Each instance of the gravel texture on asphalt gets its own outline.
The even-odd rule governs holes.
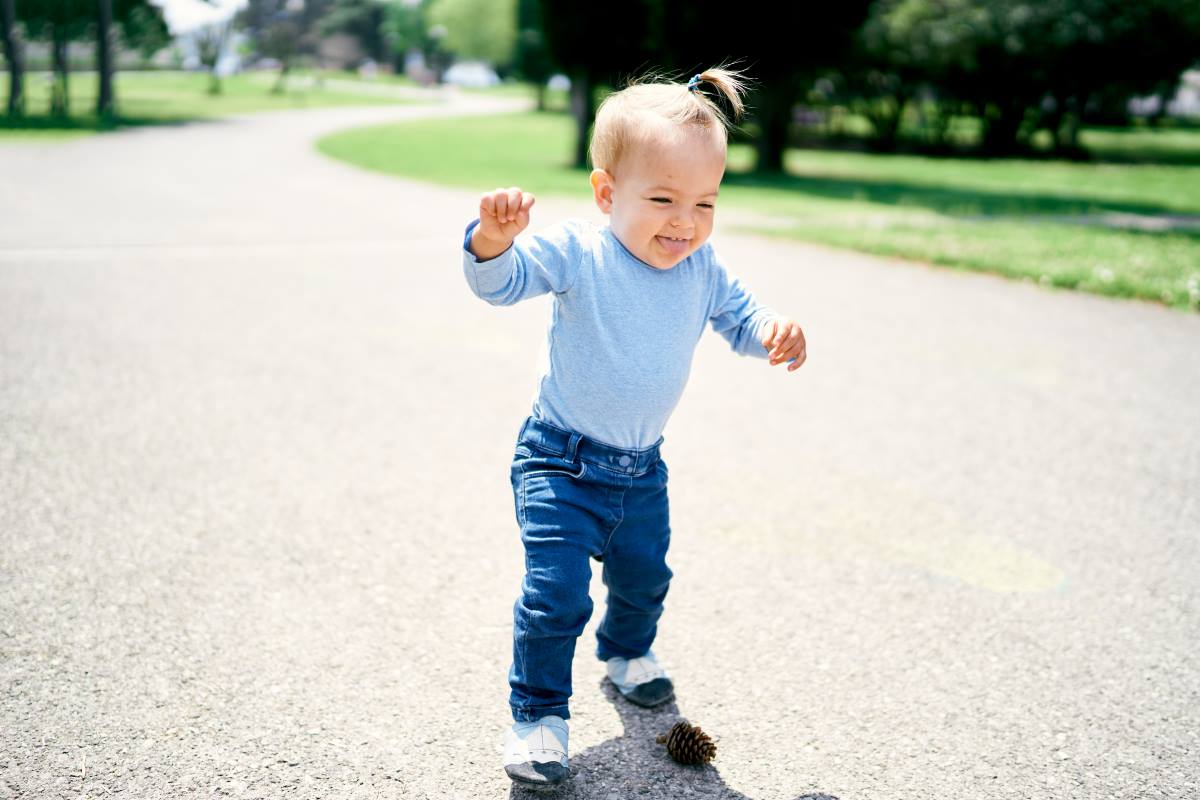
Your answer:
[[[324,131],[427,114],[471,114],[512,107],[448,92],[438,105],[267,114],[49,143],[0,144],[0,798],[517,798],[500,765],[514,604],[524,569],[508,478],[515,437],[529,406],[550,297],[496,309],[472,296],[461,273],[459,245],[482,194],[375,175],[320,156],[311,144]],[[677,685],[675,702],[650,711],[616,696],[593,652],[605,589],[593,575],[596,610],[575,651],[570,781],[558,797],[894,800],[902,798],[1182,798],[1199,796],[1200,316],[935,267],[739,235],[721,213],[712,239],[760,300],[804,325],[809,361],[795,373],[735,354],[707,330],[661,452],[671,468],[673,581],[655,648]],[[653,739],[684,716],[719,740],[713,764],[678,766]],[[583,200],[538,199],[532,229],[571,213],[604,218]]]

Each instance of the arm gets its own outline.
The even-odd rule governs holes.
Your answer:
[[[513,240],[501,241],[494,241],[483,235],[483,227],[481,223],[481,218],[477,218],[467,227],[467,236],[464,242],[464,247],[472,253],[478,261],[490,260],[500,255],[511,246]]]
[[[733,351],[741,355],[767,359],[770,352],[762,342],[770,331],[772,321],[781,316],[772,309],[758,304],[750,290],[736,277],[730,276],[714,252],[712,259],[714,289],[710,305],[709,318],[712,329],[728,341]]]
[[[474,249],[479,241],[478,227],[481,221],[477,218],[467,225],[463,243],[463,271],[469,286],[474,294],[492,305],[505,306],[549,292],[560,293],[567,291],[575,282],[585,250],[580,227],[570,219],[539,233],[515,240],[500,252],[488,257],[487,240],[481,242],[478,252]]]

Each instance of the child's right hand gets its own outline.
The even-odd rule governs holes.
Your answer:
[[[530,221],[530,210],[535,200],[534,196],[515,187],[499,188],[481,195],[479,211],[480,223],[477,230],[480,235],[491,242],[506,246],[512,243],[516,236],[528,226]]]

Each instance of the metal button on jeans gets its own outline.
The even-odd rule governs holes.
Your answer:
[[[627,455],[622,455],[620,458],[618,463],[623,467],[627,467],[631,463],[632,459]]]

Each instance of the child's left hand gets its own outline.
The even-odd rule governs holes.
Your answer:
[[[802,330],[798,323],[786,317],[778,317],[773,320],[766,336],[762,341],[763,346],[771,351],[768,355],[771,365],[795,359],[794,363],[789,364],[788,371],[793,371],[801,366],[806,360],[806,341]]]

